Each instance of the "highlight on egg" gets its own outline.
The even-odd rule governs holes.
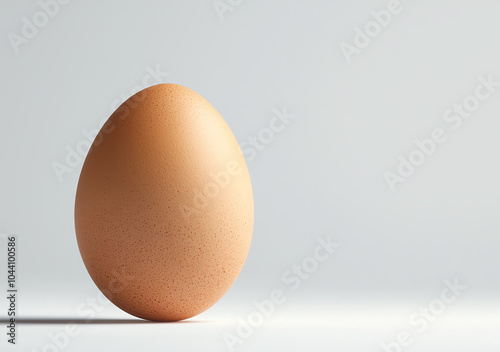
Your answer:
[[[105,296],[119,308],[137,317],[157,321],[176,321],[186,319],[201,313],[213,305],[226,293],[241,271],[249,250],[253,230],[254,208],[252,189],[249,174],[243,155],[235,137],[224,120],[212,105],[197,93],[183,86],[172,84],[159,84],[140,91],[123,103],[111,116],[101,129],[88,153],[79,179],[75,204],[75,226],[78,245],[84,263],[92,279]]]

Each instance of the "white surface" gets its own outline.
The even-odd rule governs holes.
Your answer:
[[[496,352],[500,350],[500,340],[498,333],[500,326],[500,307],[497,301],[484,301],[480,303],[464,298],[462,302],[458,302],[433,321],[423,333],[408,323],[408,318],[425,302],[399,301],[387,301],[371,302],[354,300],[305,302],[294,300],[280,307],[254,331],[250,337],[241,339],[245,343],[236,345],[234,351],[353,351],[384,351],[380,344],[395,341],[397,335],[407,330],[413,339],[411,344],[401,350],[412,351]],[[112,309],[99,315],[96,319],[89,323],[82,322],[81,316],[68,314],[55,315],[64,319],[56,320],[34,318],[21,325],[19,332],[19,345],[1,349],[7,351],[51,351],[52,336],[57,336],[64,345],[64,351],[108,351],[112,350],[129,351],[230,351],[224,340],[224,334],[230,333],[236,335],[239,317],[245,318],[252,310],[248,307],[225,305],[225,307],[217,306],[202,315],[181,323],[155,323],[138,320]],[[77,323],[79,331],[77,336],[66,338],[62,337],[68,324]],[[239,310],[242,315],[235,315]]]

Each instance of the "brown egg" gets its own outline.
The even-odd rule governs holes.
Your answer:
[[[160,84],[146,89],[132,96],[113,113],[96,138],[88,154],[80,176],[76,197],[75,222],[78,245],[87,270],[97,286],[116,306],[137,317],[159,321],[176,321],[192,317],[206,310],[218,301],[235,281],[242,268],[249,249],[252,235],[254,212],[253,198],[249,173],[238,143],[227,124],[211,104],[195,92],[185,87],[172,84]]]

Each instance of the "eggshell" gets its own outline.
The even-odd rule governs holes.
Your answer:
[[[251,184],[247,167],[239,146],[229,127],[212,105],[194,91],[180,85],[160,84],[148,88],[131,97],[114,112],[98,134],[87,156],[80,177],[76,196],[75,223],[78,244],[85,266],[96,285],[116,306],[137,317],[158,321],[176,321],[192,317],[208,309],[224,295],[239,275],[249,250],[253,230],[254,208]]]

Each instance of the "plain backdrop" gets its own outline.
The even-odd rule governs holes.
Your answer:
[[[401,0],[401,11],[348,61],[341,50],[342,42],[353,46],[357,31],[373,20],[372,12],[387,9],[388,1],[372,0],[347,1],[335,0],[222,1],[227,7],[221,20],[212,1],[72,1],[57,8],[44,26],[18,46],[11,45],[12,33],[22,35],[23,26],[43,9],[38,1],[0,1],[0,232],[19,236],[19,313],[33,319],[78,317],[77,306],[99,293],[85,269],[77,248],[73,219],[75,192],[83,158],[59,179],[54,171],[55,163],[65,164],[68,150],[76,150],[88,132],[98,128],[120,103],[144,86],[143,79],[153,71],[160,72],[148,84],[163,82],[182,84],[201,94],[222,114],[240,143],[268,128],[275,111],[285,109],[296,117],[248,162],[255,198],[255,229],[249,257],[236,283],[219,303],[194,320],[201,324],[156,325],[91,324],[64,349],[70,351],[148,348],[152,350],[225,350],[223,332],[234,332],[239,320],[253,311],[252,301],[268,299],[272,289],[284,289],[289,297],[252,335],[236,348],[242,350],[311,350],[378,351],[382,342],[394,340],[398,333],[408,327],[408,316],[440,295],[445,280],[457,279],[468,288],[425,333],[419,335],[407,350],[498,351],[500,279],[499,199],[500,91],[492,93],[456,130],[442,118],[446,111],[473,94],[481,76],[500,81],[499,27],[500,5],[497,1]],[[384,173],[397,171],[400,160],[416,149],[415,139],[428,139],[435,128],[443,128],[448,138],[392,192]],[[312,254],[318,239],[330,237],[342,245],[293,293],[282,280],[282,274]],[[20,327],[18,350],[42,350],[60,324],[38,320]],[[110,304],[95,313],[99,319],[130,318]],[[5,258],[5,241],[0,246],[0,258]],[[2,300],[0,316],[5,316],[6,300]],[[0,349],[9,348],[3,336]]]

